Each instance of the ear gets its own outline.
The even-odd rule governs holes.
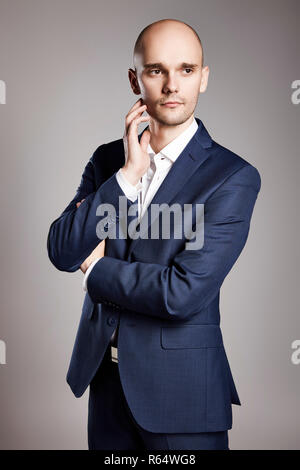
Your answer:
[[[208,83],[209,72],[209,68],[208,66],[204,66],[206,67],[202,68],[201,77],[201,81],[199,91],[199,93],[203,93],[206,91]]]
[[[135,70],[131,69],[128,69],[128,76],[133,93],[137,95],[141,94],[140,88],[138,82]]]

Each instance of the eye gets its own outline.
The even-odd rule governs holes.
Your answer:
[[[153,76],[153,72],[158,72],[158,73],[154,73],[154,75],[159,75],[157,74],[162,71],[159,69],[152,69],[151,71],[150,69],[150,74],[152,74]],[[193,69],[192,68],[184,68],[185,72],[186,70],[191,71],[187,74],[191,74],[193,71]]]

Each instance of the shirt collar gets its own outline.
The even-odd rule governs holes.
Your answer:
[[[162,149],[159,153],[170,159],[173,163],[181,153],[198,129],[198,125],[196,119],[195,121],[195,117],[192,122],[188,128],[187,128],[180,134]],[[156,155],[149,142],[147,149],[147,152],[151,155]]]

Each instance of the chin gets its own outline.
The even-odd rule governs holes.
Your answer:
[[[174,113],[170,112],[168,113],[159,113],[158,112],[156,116],[153,116],[153,119],[162,124],[167,125],[173,126],[182,124],[188,120],[190,116],[185,113],[181,112],[182,113]]]

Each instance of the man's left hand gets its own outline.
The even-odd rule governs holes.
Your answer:
[[[83,263],[81,264],[80,269],[81,269],[84,274],[88,268],[90,265],[95,259],[104,257],[105,247],[105,240],[102,240]]]

